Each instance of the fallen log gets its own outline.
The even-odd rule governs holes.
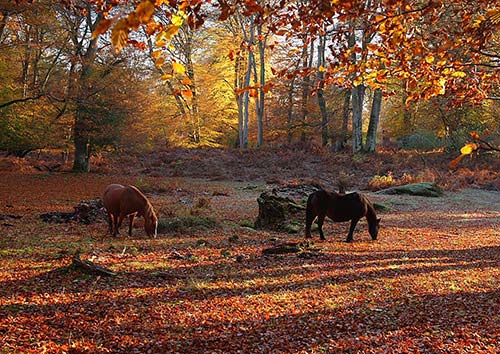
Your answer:
[[[118,274],[111,270],[101,266],[95,263],[88,260],[82,260],[80,257],[80,252],[76,252],[74,256],[73,255],[72,268],[80,270],[88,274],[107,276],[115,276]]]
[[[307,242],[290,242],[288,243],[284,243],[268,248],[262,250],[262,255],[273,255],[280,254],[297,253],[303,252],[306,250],[310,250],[310,251],[314,250],[314,244]]]

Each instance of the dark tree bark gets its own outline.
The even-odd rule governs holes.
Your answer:
[[[382,100],[382,89],[376,89],[373,95],[373,99],[367,135],[365,150],[367,152],[376,152],[376,141],[377,131],[380,115]]]

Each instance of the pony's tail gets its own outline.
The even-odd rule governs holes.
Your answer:
[[[311,227],[316,215],[315,216],[314,209],[312,203],[315,193],[312,193],[308,198],[306,208],[306,218],[305,233],[305,237],[310,239],[311,235]]]

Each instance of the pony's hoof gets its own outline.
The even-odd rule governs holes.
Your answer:
[[[352,243],[353,241],[353,239],[348,239],[344,242],[348,243]]]

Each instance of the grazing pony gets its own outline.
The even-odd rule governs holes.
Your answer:
[[[157,234],[158,219],[151,204],[144,194],[134,186],[125,186],[118,184],[109,184],[106,188],[103,194],[103,204],[107,211],[108,215],[109,230],[114,238],[119,233],[119,229],[125,216],[129,216],[129,236],[132,236],[132,229],[134,220],[136,216],[143,216],[145,220],[145,231],[148,236],[152,236],[156,238]]]
[[[321,240],[325,240],[322,228],[325,217],[327,216],[335,222],[340,222],[351,221],[350,227],[346,242],[353,242],[353,233],[356,225],[362,217],[366,217],[368,222],[369,230],[372,240],[376,240],[378,234],[380,219],[377,219],[374,207],[365,195],[356,192],[347,194],[341,194],[333,192],[328,192],[324,190],[318,190],[310,195],[307,200],[305,238],[311,238],[311,226],[317,215],[318,219],[317,222]]]

